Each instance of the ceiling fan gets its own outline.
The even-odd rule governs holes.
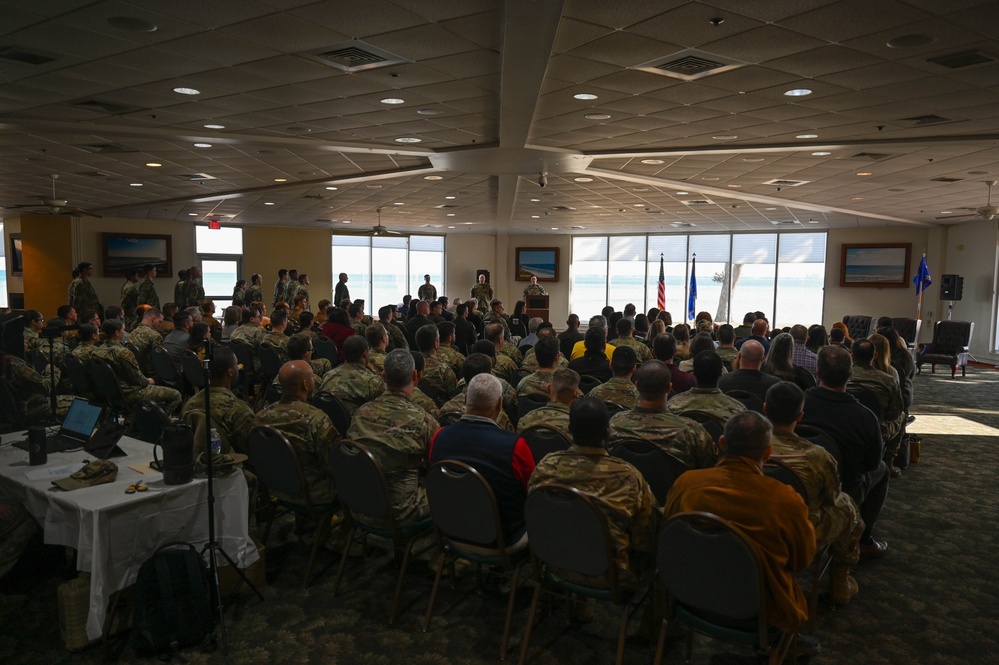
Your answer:
[[[976,208],[968,207],[958,208],[961,210],[967,210],[972,212],[970,214],[960,215],[954,215],[939,217],[935,219],[972,219],[991,220],[999,217],[999,206],[991,204],[991,195],[993,187],[997,184],[997,181],[988,181],[985,183],[988,187],[989,191],[987,205]]]
[[[383,236],[388,235],[393,236],[408,237],[408,234],[391,230],[381,224],[381,215],[382,207],[378,207],[376,211],[378,218],[377,224],[371,229],[343,232],[338,231],[338,233],[344,233],[347,235],[374,236]]]
[[[58,198],[56,192],[56,182],[58,178],[58,174],[50,174],[49,176],[52,182],[52,193],[51,197],[44,197],[40,196],[36,197],[39,201],[38,203],[26,204],[21,204],[7,207],[8,209],[31,208],[39,208],[44,210],[28,210],[27,212],[31,214],[43,214],[46,212],[53,214],[68,214],[74,216],[85,215],[98,218],[102,218],[102,216],[76,207],[69,206],[67,200]]]

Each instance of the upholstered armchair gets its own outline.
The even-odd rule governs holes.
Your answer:
[[[970,356],[969,347],[975,323],[964,321],[938,321],[934,327],[933,341],[928,344],[921,345],[916,361],[917,370],[921,372],[922,365],[927,363],[931,364],[931,372],[935,372],[935,364],[945,364],[951,368],[952,378],[956,376],[956,367],[961,366],[962,376],[966,376],[966,366]]]
[[[847,325],[849,337],[855,340],[865,338],[871,334],[875,321],[874,317],[865,315],[847,315],[842,318],[843,323]]]
[[[919,334],[921,327],[921,320],[912,318],[897,317],[892,319],[892,326],[906,343],[910,349],[914,348],[918,341]]]

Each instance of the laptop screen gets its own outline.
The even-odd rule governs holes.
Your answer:
[[[60,432],[62,434],[68,434],[77,438],[88,439],[92,434],[98,422],[103,411],[103,407],[93,404],[83,398],[76,398],[72,403],[64,420]]]

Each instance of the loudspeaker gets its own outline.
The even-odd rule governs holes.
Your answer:
[[[24,329],[23,320],[23,312],[19,311],[15,311],[0,317],[0,349],[9,355],[16,356],[23,359],[25,354],[23,333]]]
[[[485,275],[486,283],[490,283],[490,271],[483,269],[477,269],[476,272],[476,278],[475,276],[476,283],[478,283],[480,275]]]
[[[955,274],[942,274],[941,291],[941,300],[954,301],[958,301],[962,300],[963,292],[963,277]]]

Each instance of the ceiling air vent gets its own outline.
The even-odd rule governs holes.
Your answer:
[[[670,77],[685,81],[693,81],[702,79],[706,77],[743,66],[745,63],[694,49],[689,49],[633,67],[639,70]]]
[[[926,61],[952,69],[957,69],[980,65],[988,64],[996,61],[995,57],[979,51],[969,51],[960,53],[941,56],[930,58]]]
[[[452,204],[443,204],[435,206],[435,208],[440,209],[455,209],[459,207],[458,205]]]
[[[32,52],[22,50],[11,47],[0,47],[0,58],[25,64],[38,65],[54,62],[55,58]]]
[[[903,122],[911,122],[918,126],[925,125],[942,123],[951,122],[951,119],[933,114],[918,116],[902,119]]]
[[[217,180],[217,178],[208,174],[202,173],[197,173],[193,174],[185,174],[177,176],[179,178],[186,181],[196,182],[200,182],[213,180]]]
[[[77,172],[76,175],[93,178],[106,178],[111,176],[111,174],[106,172],[98,171],[86,171],[84,172]]]
[[[104,143],[100,144],[87,144],[76,146],[91,153],[100,154],[121,154],[138,152],[137,150],[114,143]]]
[[[796,225],[800,225],[800,222],[796,220],[771,220],[771,223],[775,226],[783,226]]]
[[[811,181],[803,181],[787,179],[773,179],[761,184],[770,185],[778,187],[794,187],[809,183]]]
[[[884,159],[890,157],[891,155],[883,153],[860,152],[852,156],[855,158],[862,159],[866,159],[875,161]]]
[[[556,212],[572,212],[576,211],[576,208],[570,206],[560,205],[555,205],[557,206],[552,206],[547,209]]]
[[[932,178],[931,181],[936,182],[942,182],[946,183],[957,182],[964,180],[960,178],[944,177]]]
[[[142,108],[95,99],[89,99],[72,104],[73,107],[98,113],[104,113],[114,115],[124,115],[130,113],[141,111]]]
[[[681,200],[681,204],[692,207],[714,205],[713,201],[706,199],[702,199],[698,200]]]
[[[301,198],[312,200],[316,200],[320,201],[325,199],[327,197],[321,194],[313,194],[311,195],[305,195]]]
[[[326,65],[351,73],[404,63],[406,59],[358,40],[353,40],[314,50],[301,54],[305,57]]]

